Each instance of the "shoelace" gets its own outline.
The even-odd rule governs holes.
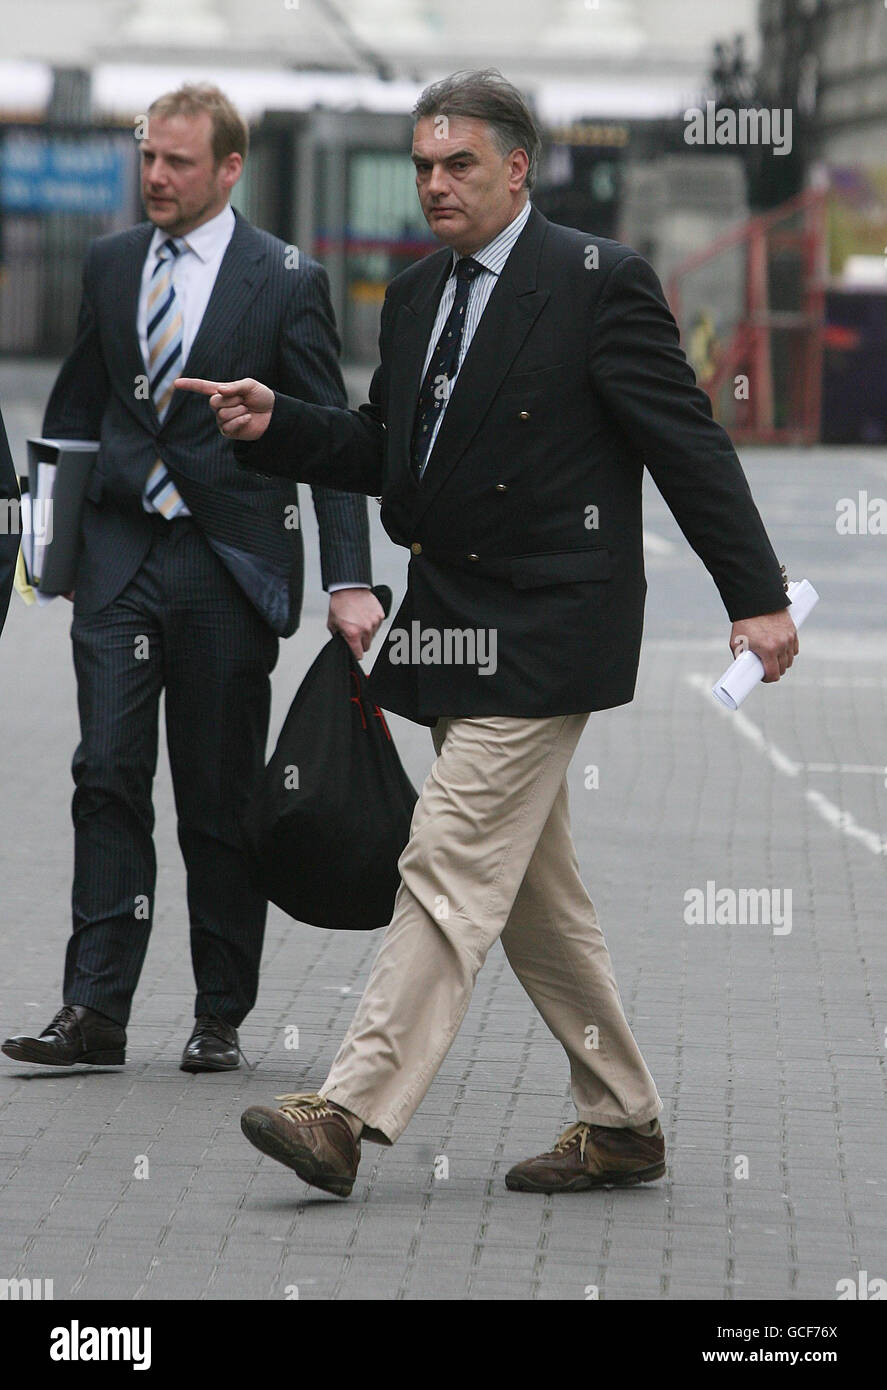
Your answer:
[[[567,1127],[557,1140],[554,1147],[554,1152],[566,1152],[575,1142],[578,1137],[580,1161],[584,1161],[586,1147],[590,1133],[591,1127],[587,1122],[576,1122]]]
[[[578,1140],[580,1161],[584,1161],[585,1153],[592,1126],[586,1122],[575,1122],[569,1126],[559,1137],[554,1146],[554,1152],[566,1152]]]
[[[298,1123],[302,1123],[334,1113],[325,1098],[316,1093],[291,1093],[274,1097],[281,1103],[278,1108],[289,1118]]]
[[[70,1022],[77,1023],[77,1017],[73,1006],[66,1005],[59,1010],[41,1036],[46,1036],[58,1030],[64,1025]]]
[[[233,1027],[222,1020],[212,1015],[205,1015],[195,1026],[194,1036],[207,1033],[226,1043],[231,1041],[224,1032],[220,1032],[213,1025],[222,1025],[223,1029]],[[240,1045],[237,1030],[234,1029],[235,1036],[234,1043],[240,1056],[248,1070],[257,1070],[257,1064],[250,1063]]]

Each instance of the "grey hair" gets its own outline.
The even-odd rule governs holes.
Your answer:
[[[430,85],[423,90],[412,112],[414,120],[440,115],[474,118],[487,122],[495,145],[503,157],[516,148],[523,148],[528,155],[529,163],[524,185],[529,191],[535,183],[542,144],[541,136],[535,120],[521,93],[495,68],[457,72]]]

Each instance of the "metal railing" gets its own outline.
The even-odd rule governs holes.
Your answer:
[[[711,397],[714,415],[738,442],[809,444],[820,438],[826,267],[826,191],[811,188],[769,212],[741,224],[680,264],[669,279],[667,297],[685,338],[685,347],[700,384]],[[731,264],[734,291],[726,294],[719,292],[718,264]],[[735,273],[739,261],[738,288]]]

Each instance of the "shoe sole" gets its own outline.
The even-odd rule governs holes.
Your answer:
[[[506,1175],[505,1184],[508,1190],[544,1194],[573,1193],[611,1187],[628,1187],[656,1180],[665,1174],[666,1165],[664,1161],[647,1168],[624,1174],[603,1175],[599,1178],[587,1177],[578,1177],[567,1183],[555,1185],[536,1182],[529,1177],[513,1177],[510,1173]]]
[[[27,1048],[4,1042],[1,1051],[11,1059],[41,1065],[60,1067],[69,1067],[82,1064],[110,1066],[125,1065],[125,1052],[121,1050],[110,1050],[89,1052],[69,1061],[59,1061],[55,1058],[42,1056]]]
[[[241,1129],[246,1138],[263,1153],[291,1169],[304,1181],[310,1185],[343,1198],[350,1195],[354,1180],[340,1177],[324,1169],[310,1150],[290,1140],[284,1140],[267,1117],[262,1115],[251,1115],[247,1112],[241,1116]]]
[[[180,1065],[180,1070],[191,1073],[208,1072],[220,1072],[238,1070],[240,1063],[236,1062],[232,1064],[215,1063],[207,1062],[182,1062]]]

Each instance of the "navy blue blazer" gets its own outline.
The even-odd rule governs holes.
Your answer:
[[[657,277],[646,260],[624,245],[551,223],[534,207],[500,275],[465,357],[421,482],[410,468],[410,443],[424,358],[452,256],[447,248],[410,267],[390,284],[381,314],[380,357],[366,404],[357,411],[323,408],[278,395],[269,428],[261,440],[234,446],[243,467],[381,495],[384,528],[410,555],[407,593],[370,675],[370,694],[384,707],[425,723],[437,716],[546,717],[597,710],[629,702],[635,691],[646,593],[642,531],[642,477],[646,465],[688,540],[713,577],[731,620],[772,612],[787,606],[780,568],[729,437],[713,419],[709,399],[697,385]]]

